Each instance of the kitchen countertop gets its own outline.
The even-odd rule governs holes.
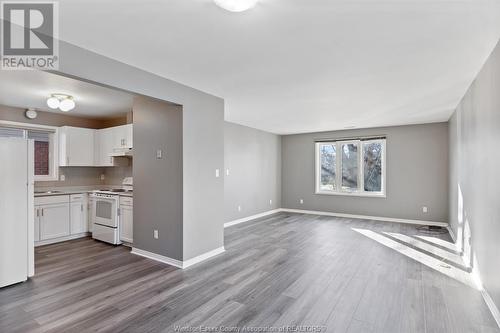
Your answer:
[[[119,186],[109,186],[97,185],[95,186],[69,187],[62,187],[40,188],[35,188],[35,192],[34,196],[37,197],[56,196],[87,193],[97,190],[101,189],[107,189],[116,188]],[[115,194],[120,196],[133,197],[133,193],[128,192],[120,192]],[[47,193],[47,191],[55,191],[52,193]],[[43,193],[35,193],[41,191],[39,192],[43,191]]]

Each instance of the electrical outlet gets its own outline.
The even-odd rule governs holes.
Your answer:
[[[240,205],[237,207],[237,208],[240,213],[242,209]]]
[[[427,213],[428,211],[428,207],[427,206],[423,206],[422,209],[423,213]]]
[[[153,235],[154,239],[159,239],[159,234],[158,230],[154,230],[154,231]]]
[[[100,176],[100,180],[105,180],[105,174],[101,174]]]
[[[66,175],[62,174],[60,176],[60,181],[65,181],[65,176]]]
[[[300,199],[300,204],[303,204],[304,202],[304,200],[302,199]]]
[[[226,170],[226,176],[229,176],[230,172],[228,168]]]
[[[215,177],[218,178],[220,177],[220,171],[221,170],[217,169],[215,171]]]

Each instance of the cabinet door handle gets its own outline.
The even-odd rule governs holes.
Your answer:
[[[81,204],[81,210],[83,213],[83,204]]]
[[[66,159],[66,164],[68,167],[69,163],[69,156],[67,156]]]
[[[36,216],[39,217],[39,209],[37,209],[36,212]]]
[[[113,162],[113,157],[110,157],[110,164],[114,163]]]
[[[41,215],[43,218],[44,214],[44,210],[42,207],[41,211]]]

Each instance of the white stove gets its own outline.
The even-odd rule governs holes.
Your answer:
[[[119,195],[125,193],[133,193],[133,177],[127,177],[123,180],[121,188],[97,190],[90,193],[90,197],[93,198],[91,211],[93,224],[92,238],[113,244],[121,244],[119,228],[120,226],[119,220],[120,216],[119,211]]]

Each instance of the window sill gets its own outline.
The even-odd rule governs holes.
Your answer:
[[[386,194],[384,193],[369,193],[349,192],[343,192],[323,191],[316,191],[315,194],[318,195],[323,195],[342,196],[363,197],[382,198],[386,198]]]
[[[39,182],[52,181],[59,181],[58,176],[44,176],[40,177],[35,176],[34,179],[35,182]]]

